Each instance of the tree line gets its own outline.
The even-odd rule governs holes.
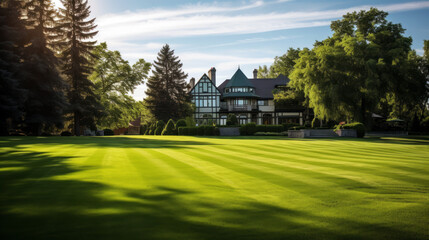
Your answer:
[[[424,55],[419,57],[411,48],[412,38],[404,36],[405,29],[399,24],[395,24],[386,20],[388,13],[371,7],[371,10],[348,13],[341,19],[331,23],[332,36],[322,41],[316,41],[313,48],[296,49],[290,48],[286,54],[275,58],[274,63],[269,67],[260,65],[258,73],[259,77],[276,77],[280,74],[290,77],[290,82],[287,89],[274,92],[276,104],[286,104],[297,103],[313,109],[315,118],[327,121],[331,120],[353,122],[364,122],[368,127],[372,124],[371,115],[375,113],[388,118],[398,118],[408,121],[418,127],[419,123],[429,116],[428,106],[429,90],[428,84],[429,78],[429,41],[424,40]]]
[[[182,64],[167,44],[162,48],[153,66],[152,77],[148,77],[152,65],[141,58],[133,65],[123,59],[118,51],[109,50],[106,43],[97,44],[93,39],[97,34],[95,19],[90,17],[90,7],[87,0],[61,0],[63,8],[55,9],[51,0],[5,0],[0,3],[0,109],[1,113],[0,124],[0,135],[9,135],[11,129],[19,129],[29,135],[38,135],[60,130],[71,131],[73,135],[82,135],[84,129],[128,127],[129,122],[144,114],[147,122],[154,118],[166,120],[172,118],[177,119],[189,115],[192,110],[189,98],[186,93],[185,74],[181,69]],[[143,101],[135,101],[130,94],[148,78],[147,100]]]

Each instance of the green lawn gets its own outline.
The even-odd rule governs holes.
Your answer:
[[[0,138],[0,239],[185,239],[429,239],[429,138],[316,139],[294,140],[281,137],[214,138],[205,137],[122,136],[116,137],[18,137]]]

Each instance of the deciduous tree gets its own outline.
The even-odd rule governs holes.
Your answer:
[[[151,64],[144,61],[144,59],[139,59],[132,67],[127,61],[123,59],[118,51],[109,51],[105,42],[97,46],[93,52],[96,60],[94,64],[94,69],[89,78],[95,85],[95,92],[100,98],[106,114],[98,119],[97,124],[100,128],[114,128],[127,127],[130,121],[134,120],[142,114],[143,105],[135,101],[130,94],[135,90],[137,86],[144,83],[150,69]]]
[[[412,41],[410,37],[403,36],[404,30],[400,24],[394,24],[386,20],[387,13],[373,8],[371,10],[349,13],[343,16],[343,19],[332,22],[331,27],[334,33],[332,37],[328,38],[321,42],[317,42],[312,50],[306,49],[300,52],[300,56],[291,75],[291,86],[304,92],[317,117],[324,119],[344,119],[356,121],[367,122],[371,112],[377,111],[382,101],[388,102],[391,107],[393,102],[400,103],[405,96],[409,96],[410,86],[422,86],[422,82],[410,76],[410,71],[415,72],[410,61],[409,54]]]

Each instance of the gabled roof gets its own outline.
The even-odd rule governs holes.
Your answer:
[[[191,89],[189,89],[188,93],[191,93],[194,88],[198,85],[201,80],[205,77],[209,80],[210,80],[209,82],[213,85],[215,89],[219,91],[219,93],[222,93],[217,86],[213,83],[208,75],[204,73],[201,77],[195,84]]]
[[[254,86],[255,90],[255,94],[259,96],[262,99],[272,99],[274,98],[272,92],[272,90],[278,86],[284,86],[288,84],[289,83],[289,79],[283,75],[280,75],[276,78],[254,79],[248,79],[249,82]],[[219,91],[225,96],[224,89],[228,84],[231,80],[227,79],[218,87]]]
[[[225,87],[254,87],[253,85],[245,75],[239,68],[232,77]]]

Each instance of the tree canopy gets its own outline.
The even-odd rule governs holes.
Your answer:
[[[148,75],[151,64],[144,61],[144,59],[139,59],[132,67],[127,61],[123,59],[118,51],[109,51],[106,43],[102,43],[94,49],[93,54],[96,59],[92,69],[94,69],[89,78],[94,84],[95,88],[94,92],[99,97],[104,109],[105,114],[98,119],[97,126],[101,128],[113,128],[128,127],[129,122],[139,117],[142,112],[142,104],[135,101],[131,95],[138,85],[143,84]]]
[[[294,69],[289,76],[291,80],[290,86],[304,92],[309,101],[309,106],[313,108],[316,116],[323,119],[342,119],[365,122],[372,112],[376,112],[381,109],[381,104],[386,103],[391,114],[396,104],[402,106],[402,111],[418,101],[419,96],[424,95],[425,83],[422,79],[422,75],[415,66],[415,62],[410,54],[412,38],[403,36],[404,30],[400,24],[394,24],[385,20],[388,13],[372,8],[370,10],[345,14],[342,19],[332,22],[331,28],[334,32],[332,36],[320,42],[316,42],[314,49],[303,49],[300,53]],[[404,101],[405,97],[409,98]]]

